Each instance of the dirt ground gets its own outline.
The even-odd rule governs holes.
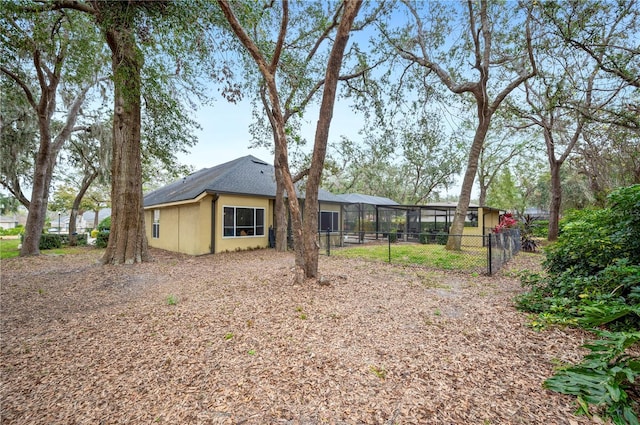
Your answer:
[[[328,287],[309,282],[294,286],[293,256],[268,250],[193,257],[152,250],[155,262],[132,266],[101,266],[97,262],[101,252],[89,248],[84,254],[3,260],[1,266],[1,375],[0,424],[506,424],[588,424],[594,421],[574,414],[574,399],[542,389],[542,383],[560,363],[579,361],[587,334],[577,329],[549,329],[538,333],[528,326],[528,317],[514,308],[513,297],[522,290],[513,270],[536,267],[540,256],[520,255],[497,277],[476,276],[333,257],[320,257],[320,272],[330,280]]]

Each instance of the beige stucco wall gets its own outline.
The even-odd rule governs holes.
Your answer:
[[[487,210],[486,212],[484,208],[478,207],[478,227],[464,227],[463,234],[466,235],[483,235],[483,229],[495,227],[498,223],[499,219],[499,212],[495,210]]]
[[[215,252],[235,251],[268,247],[268,228],[273,225],[273,203],[268,198],[264,198],[236,195],[220,195],[216,202],[215,223]],[[263,236],[227,237],[223,237],[223,215],[224,207],[256,207],[265,209],[265,230]]]
[[[150,246],[167,250],[194,255],[210,253],[211,217],[211,196],[206,196],[198,201],[147,209],[145,213],[145,223],[147,238]],[[155,208],[160,210],[160,238],[152,238],[152,228]]]
[[[269,246],[268,236],[269,228],[274,225],[274,199],[248,196],[220,194],[216,199],[213,195],[204,195],[196,200],[145,209],[145,225],[147,238],[150,246],[171,251],[195,255],[209,254],[213,251],[216,253],[261,248],[265,248]],[[265,231],[263,236],[230,237],[223,237],[223,207],[256,207],[265,209]],[[160,238],[152,238],[152,227],[155,208],[160,210]],[[341,206],[337,204],[320,204],[321,211],[341,211]],[[215,234],[213,247],[211,243],[212,233],[212,225],[215,225]],[[212,224],[212,209],[215,205],[215,216]]]

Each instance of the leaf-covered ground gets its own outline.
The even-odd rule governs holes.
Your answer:
[[[547,391],[540,386],[556,365],[580,360],[587,335],[580,330],[554,329],[537,332],[528,327],[528,317],[514,309],[513,298],[521,289],[513,270],[536,266],[539,255],[519,255],[504,272],[491,278],[333,257],[320,257],[320,272],[331,280],[327,287],[312,283],[293,285],[293,256],[268,250],[193,257],[152,250],[155,262],[133,266],[99,266],[100,251],[87,250],[85,254],[5,259],[1,265],[1,364],[0,415],[2,424],[436,424],[592,424],[590,419],[574,415],[574,399]]]

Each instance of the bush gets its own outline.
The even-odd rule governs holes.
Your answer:
[[[99,230],[97,229],[93,229],[95,230],[92,230],[90,234],[92,239],[93,238],[95,239],[99,233]]]
[[[394,243],[397,242],[398,237],[398,233],[395,231],[391,231],[388,235],[389,241],[390,243]]]
[[[634,410],[639,405],[624,391],[629,388],[633,389],[635,377],[640,375],[640,358],[629,355],[625,350],[640,340],[640,230],[640,184],[615,190],[608,198],[608,209],[575,211],[566,215],[560,224],[559,240],[547,248],[545,261],[546,275],[530,274],[524,275],[521,282],[529,291],[517,298],[518,307],[523,310],[538,313],[536,324],[560,323],[580,326],[591,329],[607,327],[611,332],[597,331],[603,339],[585,345],[592,351],[582,363],[559,371],[544,384],[552,390],[577,396],[581,413],[590,414],[588,405],[596,405],[617,424],[638,423],[638,417]]]
[[[548,238],[548,231],[549,221],[547,220],[534,220],[531,227],[533,237],[544,238],[544,239]]]
[[[108,244],[109,236],[109,232],[108,230],[106,231],[100,231],[97,235],[96,242],[95,246],[98,248],[106,248]]]
[[[42,233],[39,244],[39,249],[42,250],[57,249],[62,247],[62,239],[61,235],[56,234],[52,234]]]
[[[15,227],[10,229],[6,229],[0,228],[0,236],[13,236],[20,235],[24,233],[24,226],[22,225],[18,225]]]
[[[100,231],[110,230],[111,224],[111,217],[109,216],[102,220],[98,225],[97,230]]]

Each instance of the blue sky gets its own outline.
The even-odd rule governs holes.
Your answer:
[[[273,156],[269,150],[264,148],[249,148],[252,140],[249,129],[252,119],[251,106],[248,99],[233,105],[222,98],[212,105],[201,108],[196,115],[196,120],[202,125],[202,130],[197,132],[198,142],[188,155],[178,154],[179,159],[182,163],[192,166],[195,170],[211,167],[247,155],[252,155],[273,164]],[[360,140],[358,133],[362,126],[363,120],[351,110],[347,101],[337,99],[335,106],[330,132],[329,142],[338,141],[340,136],[344,135],[355,140]],[[318,118],[318,105],[311,105],[305,114],[305,124],[302,130],[302,136],[308,141],[306,149],[311,152],[315,130],[315,125]]]

